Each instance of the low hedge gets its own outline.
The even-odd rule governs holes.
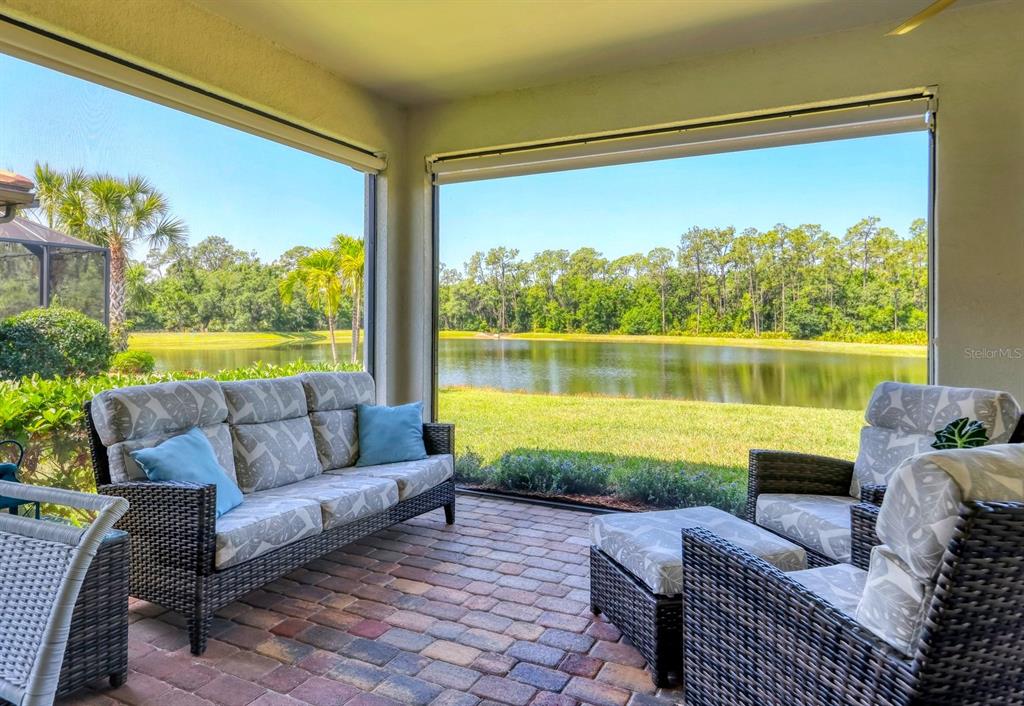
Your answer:
[[[110,334],[102,323],[74,310],[58,307],[31,309],[0,321],[0,378],[17,379],[27,375],[36,375],[46,378],[64,376],[95,375],[107,370],[114,347]]]
[[[154,372],[156,362],[154,357],[150,352],[129,350],[116,353],[111,362],[110,368],[113,372],[133,374],[145,374]]]

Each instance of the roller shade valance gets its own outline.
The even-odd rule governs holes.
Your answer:
[[[779,113],[719,122],[711,122],[543,144],[482,151],[474,153],[436,156],[428,160],[428,167],[437,185],[488,179],[762,148],[915,131],[928,129],[928,116],[934,109],[934,96],[921,94],[910,97],[887,100],[883,102]]]

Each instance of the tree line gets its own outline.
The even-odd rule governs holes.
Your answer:
[[[875,217],[866,217],[849,228],[840,238],[810,223],[793,227],[780,224],[768,230],[694,227],[682,234],[676,244],[609,260],[590,246],[573,250],[546,250],[523,260],[516,248],[500,247],[474,253],[461,269],[441,265],[439,295],[440,328],[501,333],[526,331],[643,334],[743,335],[838,339],[919,340],[927,324],[927,227],[923,218],[913,221],[904,237]]]

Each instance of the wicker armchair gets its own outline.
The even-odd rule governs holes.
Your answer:
[[[1008,393],[987,390],[884,382],[876,387],[865,414],[867,425],[862,428],[860,448],[856,461],[793,452],[754,450],[750,452],[746,518],[806,547],[809,565],[821,566],[837,562],[857,562],[867,559],[863,549],[876,543],[869,510],[855,510],[859,503],[880,506],[885,496],[887,479],[902,460],[930,450],[936,431],[957,418],[965,416],[983,421],[989,431],[990,443],[1007,443],[1020,419],[1020,407]]]
[[[1024,620],[1024,502],[961,500],[948,520],[925,526],[925,535],[913,531],[920,515],[950,511],[932,502],[924,514],[904,511],[915,502],[904,495],[879,524],[891,544],[874,549],[870,571],[839,565],[787,574],[704,530],[683,530],[684,667],[687,705],[696,706],[824,706],[861,705],[910,706],[1024,704]],[[909,598],[895,589],[893,567],[901,568],[920,589],[909,607],[898,602]],[[920,550],[927,568],[919,570],[895,557],[918,551],[921,536],[934,537],[933,547]],[[823,590],[822,576],[846,577],[848,592]],[[1015,478],[1024,475],[1024,451],[1014,451]],[[908,538],[897,551],[898,536]],[[977,475],[968,479],[978,487]],[[913,462],[928,463],[924,456]],[[901,626],[899,616],[909,617]]]
[[[128,509],[128,502],[120,498],[110,498],[73,491],[0,481],[0,495],[21,500],[59,504],[97,512],[97,517],[86,529],[43,520],[36,520],[14,515],[0,515],[0,622],[3,638],[0,642],[0,699],[25,706],[52,703],[56,695],[74,610],[82,584],[103,537]]]

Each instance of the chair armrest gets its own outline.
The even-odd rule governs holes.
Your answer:
[[[128,532],[132,538],[133,571],[146,571],[145,567],[135,564],[154,565],[177,568],[199,575],[209,575],[213,570],[216,541],[216,486],[212,484],[201,484],[167,481],[131,481],[100,486],[97,490],[98,494],[123,497],[130,502],[129,510],[116,526]]]
[[[423,424],[423,430],[424,442],[428,454],[455,454],[455,428],[453,424],[432,422]]]
[[[790,493],[832,495],[849,495],[854,465],[852,461],[802,453],[755,449],[751,449],[749,455],[748,496],[746,509],[747,521],[755,522],[757,496],[763,493]]]
[[[861,492],[860,496],[861,502],[881,506],[886,490],[886,485],[870,484],[865,484],[861,486]]]
[[[714,703],[751,703],[780,704],[793,703],[794,670],[798,670],[801,692],[821,704],[903,703],[901,688],[911,681],[910,662],[850,617],[768,563],[702,528],[683,529],[683,626],[687,687],[695,695],[714,695]]]
[[[880,506],[868,503],[861,503],[851,507],[851,563],[856,567],[867,570],[870,562],[870,555],[873,547],[882,544],[882,540],[877,536],[876,527]]]

